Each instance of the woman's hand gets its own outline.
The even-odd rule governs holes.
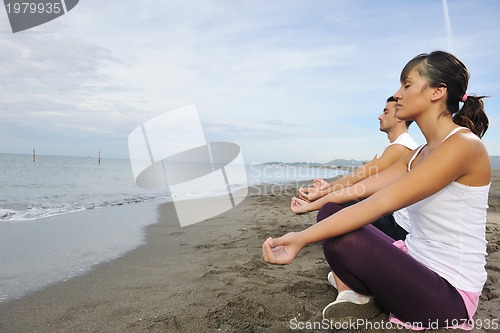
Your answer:
[[[270,237],[263,243],[262,249],[264,261],[271,264],[290,264],[294,260],[297,255],[306,244],[304,243],[300,233],[293,232],[285,235],[281,237],[274,239]]]

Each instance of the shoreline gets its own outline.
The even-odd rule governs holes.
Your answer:
[[[296,216],[290,211],[289,205],[294,186],[289,186],[282,195],[266,187],[251,192],[242,203],[228,212],[203,222],[182,228],[175,224],[173,202],[156,204],[155,221],[144,228],[145,243],[115,259],[95,266],[86,274],[48,286],[18,299],[0,303],[0,333],[35,332],[195,332],[290,332],[292,323],[321,322],[321,309],[335,298],[336,292],[325,280],[329,270],[319,244],[312,244],[306,247],[292,264],[287,266],[268,266],[261,258],[261,245],[267,236],[277,236],[289,231],[297,231],[315,223],[316,212]],[[488,250],[487,264],[488,278],[475,319],[482,321],[500,318],[500,217],[499,194],[500,172],[496,172],[492,180],[492,192],[487,226]],[[371,321],[376,324],[388,319],[384,314]],[[390,329],[377,331],[398,332],[411,332],[404,329]],[[327,332],[321,329],[306,332]],[[450,332],[443,329],[430,332]],[[477,329],[472,332],[489,332]],[[122,218],[138,218],[131,215]]]
[[[147,203],[142,202],[136,205],[127,205],[88,210],[45,218],[41,220],[18,221],[0,223],[0,265],[1,269],[0,274],[0,304],[10,300],[14,300],[48,285],[64,281],[91,271],[98,264],[107,262],[118,258],[144,243],[144,228],[146,224],[156,223],[157,216],[154,208],[157,204],[153,202]]]

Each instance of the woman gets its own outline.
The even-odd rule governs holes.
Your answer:
[[[470,328],[469,321],[476,311],[481,291],[486,279],[485,263],[486,249],[485,231],[487,202],[491,171],[489,156],[480,139],[488,128],[488,122],[481,97],[470,96],[466,93],[469,76],[468,70],[462,62],[449,53],[438,51],[414,57],[403,69],[400,77],[401,87],[394,95],[397,100],[397,117],[402,120],[415,120],[426,140],[426,144],[410,153],[388,169],[355,185],[353,191],[332,193],[330,200],[339,204],[350,201],[362,191],[367,199],[336,212],[326,205],[320,210],[318,223],[301,232],[289,233],[276,239],[268,238],[263,245],[263,255],[266,262],[274,264],[289,264],[306,244],[322,241],[325,256],[333,272],[339,293],[337,301],[329,304],[323,311],[324,319],[346,318],[357,314],[346,314],[357,307],[347,305],[368,303],[371,294],[391,315],[391,320],[404,322],[417,327],[454,327]],[[405,241],[395,242],[369,224],[377,218],[407,206],[411,223],[411,230]],[[358,301],[345,301],[342,296],[354,292],[362,295]]]

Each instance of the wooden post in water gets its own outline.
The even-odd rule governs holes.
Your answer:
[[[35,162],[36,161],[36,157],[35,150],[33,147],[32,161]]]
[[[100,153],[100,149],[99,147],[98,154],[98,164],[99,166],[101,162]]]

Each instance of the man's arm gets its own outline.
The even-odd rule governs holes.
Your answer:
[[[395,144],[387,147],[379,158],[375,158],[361,166],[357,168],[354,172],[344,176],[330,183],[328,188],[324,189],[307,188],[299,189],[299,195],[303,198],[312,201],[316,200],[328,194],[346,187],[351,186],[365,179],[382,171],[398,161],[406,154],[410,151],[408,148],[400,144]]]

